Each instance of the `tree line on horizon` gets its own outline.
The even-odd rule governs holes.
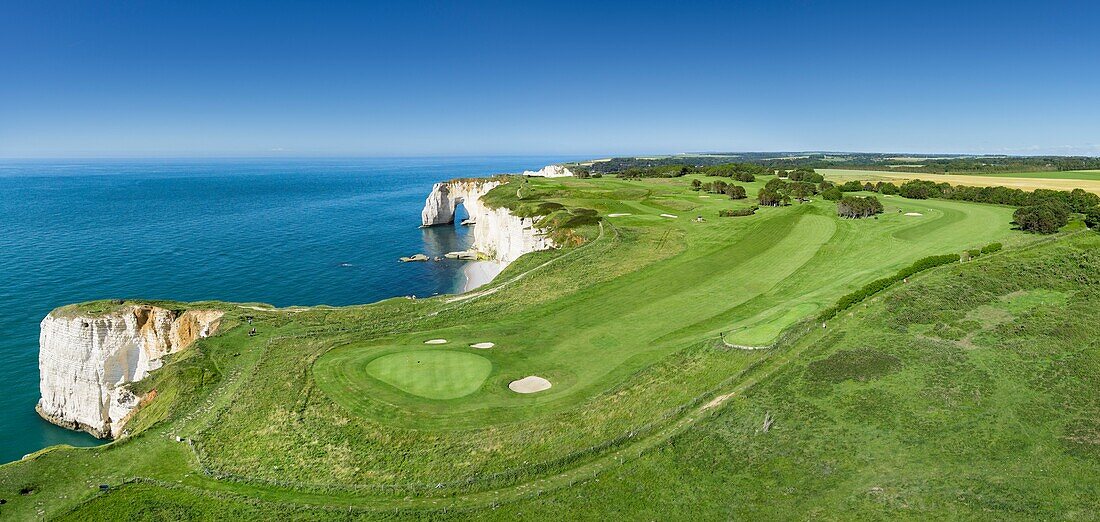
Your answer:
[[[898,172],[945,174],[950,173],[968,174],[983,173],[1043,171],[1066,171],[1100,169],[1100,157],[1080,156],[1025,156],[870,153],[848,153],[748,152],[744,153],[720,153],[649,158],[618,157],[592,163],[587,169],[605,174],[618,174],[635,169],[659,169],[667,173],[683,167],[698,168],[735,164],[742,165],[753,165],[770,170],[783,169],[788,170],[800,168],[811,169],[835,168],[863,170],[887,169]],[[639,177],[675,177],[671,176],[646,176]]]

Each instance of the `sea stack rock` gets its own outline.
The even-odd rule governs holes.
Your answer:
[[[114,438],[120,435],[125,424],[144,399],[128,391],[126,384],[144,379],[149,372],[162,366],[164,356],[185,349],[195,341],[216,333],[224,312],[216,310],[189,310],[182,313],[154,306],[129,305],[104,313],[84,313],[73,307],[63,307],[53,311],[41,322],[39,363],[41,397],[36,407],[40,415],[51,422],[70,429],[86,431],[99,438]]]
[[[422,213],[422,226],[430,226],[454,223],[455,208],[461,203],[469,215],[469,221],[473,222],[473,242],[471,249],[506,265],[526,253],[554,248],[554,242],[535,226],[536,219],[513,216],[507,208],[489,208],[480,201],[481,197],[502,182],[498,180],[464,179],[435,184],[425,203]]]

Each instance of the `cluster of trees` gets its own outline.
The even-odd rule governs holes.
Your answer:
[[[602,178],[603,174],[599,172],[592,172],[589,168],[582,166],[573,166],[569,169],[574,173],[574,177],[582,179],[593,178]]]
[[[1068,207],[1058,201],[1052,200],[1018,208],[1013,215],[1013,222],[1022,230],[1044,234],[1054,233],[1067,224],[1071,213]]]
[[[790,172],[780,169],[777,173],[781,176],[785,176],[789,181],[796,182],[800,181],[818,184],[824,181],[824,177],[811,168],[799,167]]]
[[[843,197],[845,192],[857,192],[862,191],[875,192],[887,195],[893,195],[898,193],[899,189],[895,184],[880,182],[873,184],[869,182],[862,183],[856,180],[852,180],[839,185],[834,185],[826,180],[819,184],[819,189],[824,199],[832,201],[838,201]]]
[[[684,165],[670,165],[666,166],[634,167],[615,172],[618,177],[623,178],[672,178],[684,176],[692,172],[693,167]]]
[[[860,218],[872,216],[883,212],[883,205],[873,196],[862,197],[854,196],[845,196],[837,202],[837,212],[838,216],[850,218]]]
[[[748,196],[744,187],[728,183],[724,181],[720,180],[704,183],[697,179],[692,181],[692,190],[699,190],[714,194],[724,194],[728,196],[732,199],[744,199]]]
[[[638,165],[626,166],[610,172],[624,178],[671,178],[684,176],[690,174],[699,174],[714,177],[724,177],[743,182],[754,182],[757,176],[769,175],[773,173],[772,169],[757,164],[747,163],[725,163],[713,165],[701,165],[678,163],[668,164],[658,161],[653,165]],[[594,172],[602,172],[599,162],[590,167]]]
[[[789,205],[791,200],[790,196],[781,193],[776,190],[766,188],[762,188],[757,195],[759,204],[765,206],[774,206]]]
[[[914,199],[937,198],[1017,206],[1028,206],[1050,201],[1058,201],[1074,212],[1083,212],[1100,204],[1100,196],[1078,189],[1063,191],[1040,189],[1030,192],[1001,186],[987,187],[953,186],[949,184],[920,180],[912,180],[903,184],[899,189],[899,194],[904,197]]]
[[[757,206],[753,206],[748,208],[732,209],[723,209],[718,212],[719,217],[736,217],[753,215],[758,208]]]
[[[763,176],[772,174],[772,170],[761,165],[749,163],[728,163],[719,165],[695,167],[694,172],[708,176],[732,178],[742,182],[754,182],[757,176]]]
[[[1073,213],[1084,213],[1088,224],[1090,214],[1096,216],[1090,228],[1100,227],[1100,196],[1078,189],[1063,191],[1037,189],[1031,192],[1001,186],[989,187],[956,186],[924,180],[910,180],[899,187],[889,183],[880,182],[875,184],[853,181],[822,191],[822,197],[828,200],[842,200],[842,193],[860,190],[878,192],[884,194],[898,194],[909,199],[924,199],[935,198],[994,204],[1000,204],[1020,207],[1014,214],[1014,222],[1021,230],[1047,234],[1055,232],[1066,224]]]
[[[772,206],[788,205],[794,199],[804,202],[811,196],[818,193],[818,189],[815,184],[807,181],[787,181],[780,178],[776,178],[771,180],[759,191],[758,196],[761,205]]]

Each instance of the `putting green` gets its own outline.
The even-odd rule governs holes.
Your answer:
[[[431,399],[452,399],[471,394],[481,386],[492,370],[492,363],[486,358],[472,353],[436,350],[424,350],[395,353],[376,358],[368,363],[365,368],[368,375],[410,394]]]

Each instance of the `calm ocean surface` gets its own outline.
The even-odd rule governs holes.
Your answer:
[[[398,263],[396,258],[419,252],[435,255],[464,248],[468,241],[465,230],[445,227],[418,229],[422,204],[434,181],[532,169],[575,158],[554,157],[461,157],[457,158],[260,160],[165,160],[37,162],[0,162],[0,383],[0,463],[53,444],[91,445],[98,442],[89,436],[56,427],[40,419],[33,409],[38,397],[38,323],[52,308],[69,303],[107,298],[250,301],[281,305],[346,305],[411,294],[422,296],[455,291],[462,284],[460,262]]]

